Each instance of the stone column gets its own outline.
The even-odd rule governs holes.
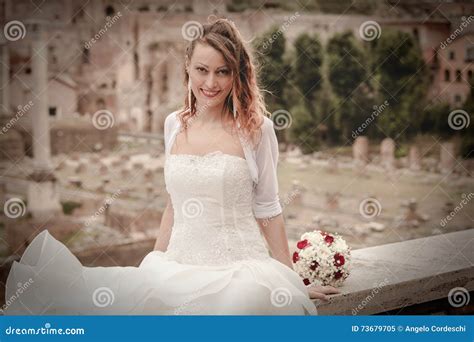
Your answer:
[[[42,22],[32,24],[29,32],[32,37],[32,92],[34,105],[31,117],[32,119],[33,167],[28,188],[28,208],[34,219],[48,219],[60,213],[61,209],[59,198],[56,188],[57,185],[53,170],[51,159],[50,133],[49,128],[48,101],[48,49],[44,35]]]
[[[32,62],[31,66],[32,70],[32,90],[34,106],[32,116],[33,149],[34,165],[36,170],[47,171],[52,171],[51,158],[51,152],[49,128],[48,101],[48,49],[41,24],[35,24],[31,27],[37,31],[31,33],[34,34],[32,41]]]
[[[392,138],[385,138],[381,143],[380,147],[381,163],[383,167],[389,170],[393,169],[395,165],[395,144]]]
[[[455,168],[456,162],[456,151],[454,143],[450,142],[443,142],[440,146],[440,159],[439,168],[441,172],[447,174],[453,172]]]
[[[409,168],[414,171],[416,171],[421,170],[422,166],[422,162],[420,152],[418,146],[411,146],[409,152]]]
[[[10,114],[9,95],[9,52],[7,42],[4,38],[0,38],[0,88],[1,86],[0,95],[0,115],[8,116]]]
[[[365,168],[368,163],[369,159],[369,139],[365,136],[360,136],[355,139],[352,147],[353,153],[353,159],[354,171],[359,174],[365,174]]]

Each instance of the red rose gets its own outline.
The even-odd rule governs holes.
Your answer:
[[[340,271],[336,271],[338,272],[335,272],[334,277],[336,279],[340,279],[343,275],[344,274]]]
[[[296,263],[299,259],[299,254],[296,252],[294,252],[293,255],[293,263]]]
[[[338,253],[337,252],[334,256],[335,262],[334,260],[334,265],[336,266],[340,266],[344,265],[345,261],[345,260],[344,256]]]
[[[319,265],[318,262],[314,261],[310,264],[310,269],[314,271]]]
[[[303,249],[307,247],[312,245],[309,243],[307,239],[304,240],[300,241],[297,244],[297,248],[302,249]]]
[[[327,234],[324,239],[327,244],[329,245],[334,241],[334,237],[330,236],[332,235]]]
[[[304,278],[306,279],[303,279],[304,284],[306,285],[310,285],[312,283],[308,280],[310,279]]]

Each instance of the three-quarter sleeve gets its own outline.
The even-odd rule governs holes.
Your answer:
[[[256,162],[258,170],[258,182],[255,189],[255,193],[253,207],[255,217],[260,219],[273,217],[283,212],[279,199],[279,195],[277,173],[277,167],[279,155],[278,144],[277,138],[273,126],[273,121],[265,116],[262,128],[262,136],[260,141],[256,148]]]
[[[176,115],[177,112],[174,112],[170,114],[165,118],[164,127],[164,141],[165,151],[166,155],[169,154],[171,146],[171,142],[173,130],[175,126],[176,120],[177,120]]]

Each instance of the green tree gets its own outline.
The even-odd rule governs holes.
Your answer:
[[[371,54],[373,58],[373,71],[377,74],[378,94],[378,103],[388,101],[391,107],[378,117],[377,123],[385,134],[394,138],[402,139],[418,131],[417,122],[412,120],[415,116],[420,114],[423,110],[426,98],[426,92],[428,87],[426,75],[426,69],[420,48],[413,36],[404,32],[386,29],[381,35],[379,39],[373,41]]]
[[[346,33],[336,34],[330,39],[327,46],[328,60],[328,76],[332,89],[337,96],[338,106],[337,122],[334,123],[338,127],[344,142],[351,140],[351,132],[356,129],[365,121],[372,111],[373,101],[373,92],[367,80],[368,77],[366,61],[366,54],[363,48],[353,35],[351,31]],[[367,131],[362,134],[367,134]]]
[[[284,96],[284,92],[287,85],[287,80],[283,75],[288,72],[289,66],[283,57],[285,52],[285,44],[286,40],[282,31],[278,27],[274,27],[256,39],[254,43],[254,49],[256,53],[257,63],[259,71],[259,82],[261,87],[265,90],[264,94],[266,103],[269,111],[273,112],[278,109],[284,108],[288,108]]]
[[[321,66],[323,62],[323,49],[318,37],[315,35],[311,36],[305,33],[296,38],[294,45],[294,55],[292,73],[292,77],[294,84],[303,96],[303,100],[309,110],[313,110],[314,106],[313,102],[316,96],[317,91],[321,89],[322,83],[322,77]]]
[[[310,153],[316,151],[320,144],[320,138],[317,131],[317,122],[305,103],[302,99],[299,104],[291,108],[291,112],[293,120],[290,132],[290,138],[291,142],[298,146],[304,154]]]

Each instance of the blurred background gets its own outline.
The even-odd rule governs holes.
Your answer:
[[[327,1],[320,0],[274,1],[227,0],[215,1],[145,1],[0,0],[0,203],[0,279],[3,286],[12,261],[17,260],[31,240],[44,228],[65,244],[88,266],[136,265],[152,249],[166,199],[163,171],[163,124],[167,115],[182,106],[185,94],[184,77],[184,50],[187,43],[202,34],[202,24],[224,17],[234,21],[253,52],[265,98],[280,144],[279,180],[281,201],[291,250],[303,232],[319,229],[341,234],[354,250],[431,236],[437,236],[473,228],[474,206],[474,139],[472,118],[474,106],[474,3],[470,1],[353,0]]]

